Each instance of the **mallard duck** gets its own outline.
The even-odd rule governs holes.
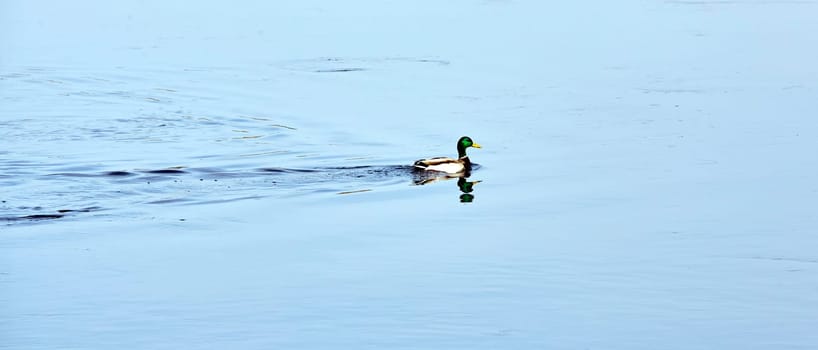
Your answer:
[[[450,174],[458,174],[468,172],[471,170],[472,163],[470,161],[466,153],[467,147],[482,148],[479,144],[475,143],[469,136],[463,136],[457,141],[458,158],[456,159],[445,157],[438,157],[418,160],[414,164],[415,169],[426,171],[435,171]]]

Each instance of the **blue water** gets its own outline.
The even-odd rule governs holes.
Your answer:
[[[0,17],[0,349],[410,348],[433,349],[808,349],[818,348],[818,254],[817,122],[818,2],[710,1],[543,2],[481,0],[446,2],[311,1],[173,4],[159,1],[2,2]],[[407,167],[421,157],[456,155],[455,141],[465,134],[484,146],[468,153],[480,165],[468,179],[421,179]]]

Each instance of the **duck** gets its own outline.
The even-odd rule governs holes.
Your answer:
[[[440,172],[448,174],[462,174],[470,172],[472,167],[472,164],[466,153],[466,149],[470,147],[479,148],[483,147],[467,136],[463,136],[458,140],[457,145],[458,157],[457,159],[446,157],[437,157],[417,160],[413,165],[414,169],[421,171],[431,171]]]

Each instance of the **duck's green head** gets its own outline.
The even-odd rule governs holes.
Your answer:
[[[462,136],[458,141],[457,147],[458,151],[458,156],[461,158],[466,156],[466,148],[471,147],[478,148],[482,148],[480,145],[473,141],[470,137],[466,136]]]

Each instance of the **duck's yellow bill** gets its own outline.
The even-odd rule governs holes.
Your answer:
[[[473,143],[472,146],[472,147],[477,148],[482,148],[482,146],[477,143]]]

